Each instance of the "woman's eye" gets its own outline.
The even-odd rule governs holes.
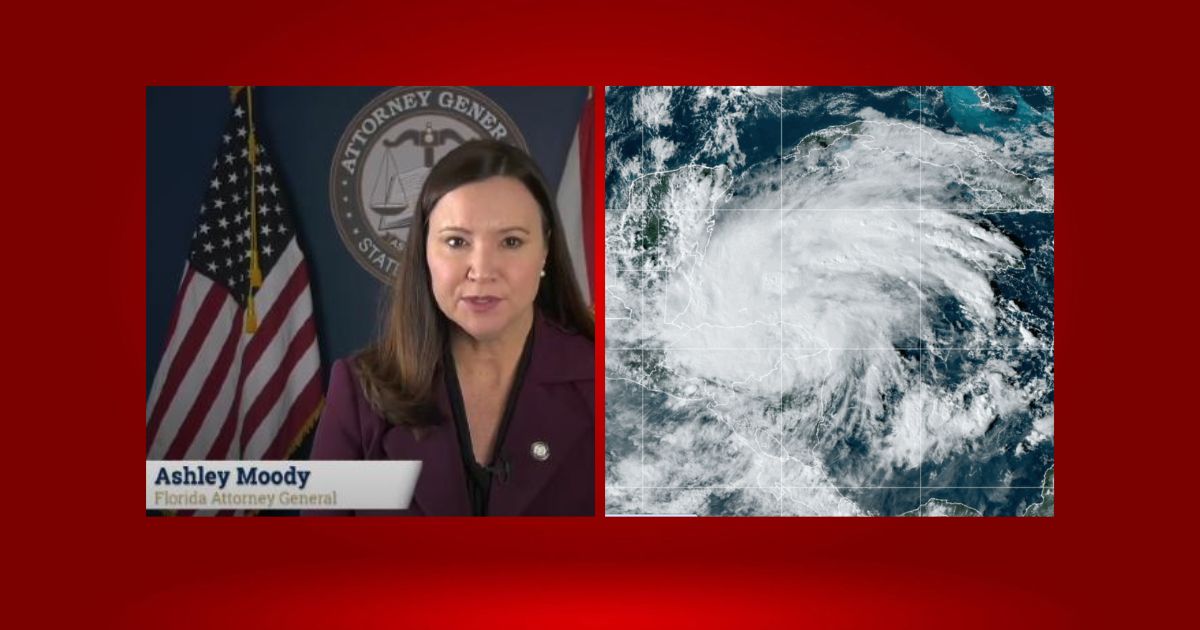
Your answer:
[[[502,242],[503,246],[507,248],[514,249],[520,247],[523,243],[522,239],[512,236],[510,236],[505,238]]]
[[[458,248],[462,247],[466,245],[466,241],[461,237],[454,236],[446,239],[446,244],[451,248]]]

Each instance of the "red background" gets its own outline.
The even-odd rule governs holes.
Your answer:
[[[1177,64],[1195,45],[1186,20],[1145,1],[1136,13],[1089,4],[1079,11],[1027,3],[897,2],[875,9],[859,3],[759,4],[508,2],[476,5],[450,0],[413,5],[299,2],[148,4],[121,14],[114,4],[20,8],[1,44],[8,63],[5,280],[9,365],[5,472],[7,614],[51,626],[61,622],[129,626],[480,625],[782,625],[791,623],[1015,626],[1164,620],[1181,609],[1194,581],[1188,446],[1196,413],[1181,405],[1194,379],[1194,216],[1194,69],[1181,75]],[[1056,86],[1056,286],[1057,516],[1051,519],[188,519],[147,519],[143,514],[145,258],[145,85],[226,84],[1051,84]]]

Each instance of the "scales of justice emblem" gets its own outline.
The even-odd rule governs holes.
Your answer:
[[[411,225],[415,212],[414,204],[425,181],[435,162],[435,150],[441,148],[452,149],[449,143],[460,144],[466,140],[452,128],[434,129],[432,122],[426,122],[424,130],[408,129],[391,138],[382,140],[381,144],[385,149],[384,158],[381,162],[372,189],[370,209],[380,216],[378,228],[382,237],[400,247],[401,241],[395,232],[399,230],[406,230]],[[407,142],[423,150],[423,166],[402,172],[395,151]]]

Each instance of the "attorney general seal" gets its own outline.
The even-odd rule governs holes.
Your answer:
[[[441,157],[463,143],[473,139],[490,138],[506,142],[528,151],[524,138],[510,116],[483,94],[465,87],[403,87],[387,90],[362,108],[346,128],[337,147],[331,167],[330,183],[331,209],[342,240],[355,259],[378,279],[387,284],[396,271],[409,229],[414,220],[419,192],[431,169]]]

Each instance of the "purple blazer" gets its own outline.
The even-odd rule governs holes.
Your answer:
[[[592,515],[594,511],[594,342],[560,328],[539,314],[535,317],[533,349],[505,439],[498,451],[510,464],[507,480],[494,474],[487,515]],[[363,394],[357,371],[346,358],[334,363],[325,406],[316,430],[311,460],[351,460],[370,459],[419,460],[424,462],[409,509],[386,513],[399,515],[470,516],[466,476],[449,400],[440,371],[435,378],[435,394],[441,422],[427,428],[419,439],[409,427],[392,425],[371,409]],[[548,446],[549,456],[541,460],[533,456],[532,445],[538,441]],[[322,511],[313,514],[335,514],[340,512]]]

